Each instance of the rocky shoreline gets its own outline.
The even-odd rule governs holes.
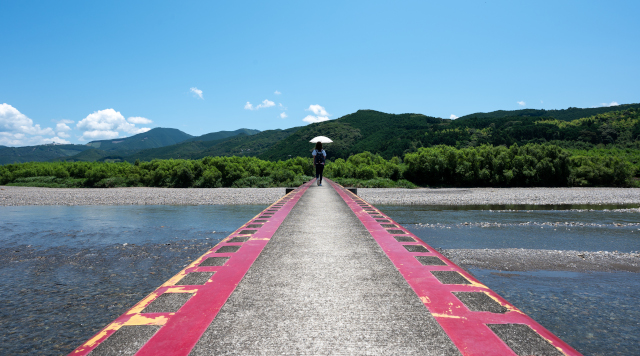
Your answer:
[[[55,205],[64,205],[68,206],[77,205],[270,205],[285,194],[285,188],[217,188],[213,189],[197,188],[149,188],[145,187],[125,188],[51,188],[0,186],[0,206]]]
[[[195,188],[112,188],[108,189],[94,188],[51,188],[0,186],[0,206],[47,205],[226,205],[271,204],[285,194],[285,188],[217,188],[213,189]],[[640,204],[640,188],[457,188],[435,189],[369,188],[358,188],[358,195],[374,205],[535,205]]]
[[[245,205],[257,204],[269,205],[284,195],[284,188],[226,188],[204,189],[151,188],[73,189],[0,186],[0,206],[57,205]],[[362,198],[375,205],[535,205],[640,204],[640,189],[634,188],[501,188],[439,189],[391,189],[361,188],[357,192]],[[465,267],[473,267],[508,271],[547,270],[583,272],[588,271],[617,271],[640,272],[640,253],[601,252],[524,249],[449,249],[441,251],[455,263]]]
[[[425,189],[377,188],[358,188],[358,195],[372,204],[387,205],[583,205],[640,204],[640,188],[459,188]]]
[[[592,251],[551,250],[507,248],[509,249],[444,249],[438,250],[453,262],[465,268],[471,267],[505,271],[531,271],[538,270],[580,272],[640,272],[640,252],[625,253],[616,251]]]

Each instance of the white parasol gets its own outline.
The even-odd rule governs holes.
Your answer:
[[[324,136],[318,136],[308,141],[311,143],[321,142],[322,143],[330,143],[334,142],[330,139]]]

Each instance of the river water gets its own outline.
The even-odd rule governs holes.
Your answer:
[[[4,282],[0,294],[0,354],[32,354],[55,355],[68,353],[211,247],[265,208],[261,205],[242,206],[54,206],[0,207],[0,276]],[[380,206],[382,210],[434,247],[450,249],[465,248],[521,248],[627,252],[640,250],[640,215],[634,206],[588,207],[476,207],[455,210],[450,207]],[[640,274],[627,272],[613,273],[596,272],[586,273],[547,271],[509,272],[469,268],[476,277],[585,355],[636,355],[640,337],[639,310]]]

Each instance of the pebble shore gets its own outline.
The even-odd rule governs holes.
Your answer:
[[[271,204],[285,194],[285,188],[217,188],[213,189],[193,188],[114,188],[107,189],[93,188],[83,188],[77,189],[0,186],[0,206],[41,205],[224,205]],[[601,204],[640,204],[640,188],[491,188],[413,189],[391,188],[358,188],[358,196],[375,205],[522,205]]]
[[[574,205],[591,204],[640,204],[640,188],[475,188],[463,189],[459,188],[445,189],[413,189],[391,188],[358,188],[358,195],[370,203],[376,205],[510,205],[561,205],[570,204]]]
[[[65,205],[69,206],[76,205],[270,205],[285,194],[285,188],[217,188],[213,189],[199,188],[149,188],[145,187],[125,188],[51,188],[0,186],[0,206],[51,205]]]
[[[544,270],[579,272],[597,271],[608,272],[640,272],[640,252],[625,253],[616,251],[588,251],[554,250],[526,249],[509,248],[507,249],[444,249],[438,250],[453,262],[462,266],[507,271],[521,271]]]

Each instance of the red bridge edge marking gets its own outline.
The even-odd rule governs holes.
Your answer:
[[[304,184],[271,205],[220,242],[127,311],[69,354],[75,356],[88,354],[124,325],[161,325],[160,329],[143,345],[136,355],[188,355],[258,256],[303,194],[313,182],[313,180]],[[175,313],[140,313],[144,309],[163,293],[193,293],[192,297]],[[215,272],[204,285],[174,285],[190,272]],[[223,266],[198,266],[209,257],[230,257]],[[224,246],[241,246],[237,252],[215,253]],[[259,228],[254,229],[246,227],[256,220],[268,220]],[[237,236],[250,237],[246,242],[232,243],[228,241]],[[257,230],[251,235],[242,234],[242,230]]]
[[[581,355],[580,353],[473,277],[399,224],[359,197],[331,180],[326,179],[349,206],[397,268],[426,307],[463,355],[517,355],[485,324],[526,324],[564,355]],[[451,292],[483,292],[509,310],[504,314],[488,312],[471,311]],[[471,284],[442,284],[430,271],[456,271],[468,280]],[[399,242],[375,219],[383,219],[396,226],[392,229],[402,231],[401,236],[410,236],[415,242]],[[446,265],[422,265],[415,256],[435,256]],[[409,252],[403,245],[422,245],[430,252]],[[362,201],[361,205],[356,203]]]

